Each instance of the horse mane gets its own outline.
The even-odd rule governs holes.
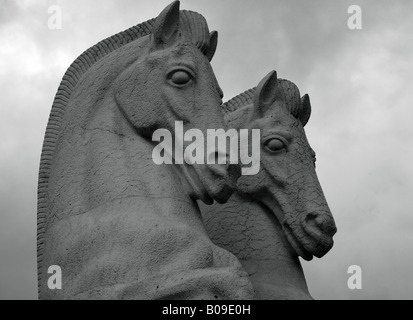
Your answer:
[[[253,98],[255,93],[256,87],[252,87],[254,88],[249,89],[238,95],[229,100],[222,105],[222,109],[224,113],[225,114],[233,112],[244,106],[251,104],[253,102]]]
[[[300,107],[301,106],[300,93],[296,85],[292,82],[288,80],[282,79],[278,79],[278,85],[281,89],[282,99],[286,104],[288,110],[296,119],[299,115]],[[222,109],[225,115],[226,114],[233,112],[245,106],[252,104],[253,102],[256,86],[238,95],[226,102],[222,105]]]
[[[99,42],[85,51],[73,61],[65,73],[59,86],[53,102],[46,129],[41,155],[38,183],[37,227],[37,253],[38,275],[38,286],[40,290],[41,276],[41,264],[43,260],[44,240],[47,226],[48,210],[48,185],[50,173],[50,169],[53,158],[66,108],[70,100],[72,93],[82,77],[94,64],[110,53],[135,40],[151,34],[156,18],[153,18],[109,37]],[[205,18],[201,15],[195,12],[187,10],[180,10],[180,23],[191,38],[192,43],[203,53],[207,52],[210,40],[208,27]]]

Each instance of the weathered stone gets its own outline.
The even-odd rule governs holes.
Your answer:
[[[151,20],[100,43],[84,53],[89,59],[77,59],[68,70],[58,91],[49,121],[40,168],[38,246],[39,293],[41,299],[166,299],[247,299],[252,297],[252,287],[247,275],[234,255],[211,242],[202,223],[200,211],[194,200],[201,199],[209,203],[213,200],[224,202],[229,197],[238,174],[226,166],[189,165],[157,166],[151,158],[153,145],[148,138],[156,128],[165,128],[173,132],[176,119],[201,130],[225,127],[221,111],[222,94],[209,62],[215,50],[217,33],[210,34],[204,18],[197,13],[179,10],[179,2],[174,2],[163,11],[155,21]],[[47,270],[50,265],[58,265],[63,270],[62,290],[50,290],[47,286]],[[186,84],[175,83],[172,75],[177,72],[187,74],[190,79]],[[99,59],[95,53],[97,49],[101,52]]]
[[[209,235],[215,244],[235,254],[247,271],[253,284],[257,299],[311,299],[298,256],[310,261],[313,256],[321,257],[333,246],[332,237],[336,231],[335,223],[326,202],[315,172],[315,154],[309,145],[303,128],[310,116],[311,108],[308,94],[301,98],[298,88],[290,81],[277,79],[275,70],[261,81],[258,87],[247,91],[223,105],[228,125],[233,128],[259,128],[261,132],[261,169],[257,175],[240,177],[237,184],[237,191],[226,204],[209,206],[201,205],[205,224]]]
[[[210,64],[217,45],[217,32],[209,32],[205,19],[197,13],[179,9],[179,2],[175,1],[161,12],[159,16],[106,39],[84,52],[67,70],[60,85],[53,104],[45,136],[39,173],[38,204],[38,268],[39,298],[46,299],[310,299],[298,256],[308,260],[314,256],[321,257],[332,247],[335,225],[314,171],[314,154],[307,141],[303,128],[310,116],[310,103],[307,95],[301,98],[298,89],[289,81],[277,79],[275,71],[271,73],[255,88],[247,91],[222,106],[222,93]],[[221,157],[228,159],[227,150],[206,150],[204,163],[189,164],[181,161],[158,165],[151,156],[156,144],[151,138],[158,129],[168,130],[175,146],[190,143],[174,133],[178,121],[185,130],[196,128],[203,134],[209,129],[261,129],[261,167],[257,175],[243,175],[240,164],[212,164],[207,159]],[[49,266],[59,266],[63,277],[61,290],[48,288]]]

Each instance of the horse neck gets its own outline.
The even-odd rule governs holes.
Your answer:
[[[252,103],[250,103],[237,109],[234,111],[225,114],[225,121],[227,124],[229,128],[234,128],[238,129],[242,128],[246,128],[245,123],[245,119],[249,119],[253,109],[253,107]]]
[[[259,202],[249,200],[235,193],[226,204],[202,208],[205,224],[212,241],[219,246],[233,253],[240,261],[249,274],[253,282],[265,283],[280,286],[289,285],[308,293],[308,291],[302,268],[298,258],[292,251],[285,237],[275,214]]]

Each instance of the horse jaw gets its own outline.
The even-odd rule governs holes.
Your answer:
[[[196,200],[200,200],[206,204],[209,205],[213,204],[214,200],[208,193],[206,189],[200,179],[198,175],[192,166],[185,164],[177,166],[179,165],[174,166],[181,180],[182,186],[183,184],[184,189],[191,199]]]
[[[275,215],[279,222],[289,245],[292,253],[303,258],[304,260],[309,261],[313,259],[313,256],[320,258],[326,254],[332,247],[334,242],[332,238],[336,231],[335,225],[329,225],[325,228],[328,228],[327,234],[322,234],[311,229],[313,227],[304,227],[303,221],[305,221],[307,217],[311,217],[312,213],[295,213],[288,201],[280,201],[280,192],[270,192],[267,190],[263,190],[259,194],[255,194],[253,198],[260,202],[266,207]],[[295,220],[288,217],[295,216]]]

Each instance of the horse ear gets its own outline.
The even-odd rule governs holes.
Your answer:
[[[303,128],[306,125],[310,117],[311,113],[311,106],[310,99],[308,94],[305,94],[301,99],[301,106],[298,118],[302,124]]]
[[[276,71],[271,71],[267,76],[263,78],[257,87],[254,96],[254,108],[253,115],[257,118],[262,117],[267,109],[273,104],[277,97],[277,88],[278,82],[277,75]]]
[[[152,49],[156,50],[163,49],[174,44],[179,38],[180,34],[179,25],[180,15],[179,11],[180,1],[174,1],[163,10],[156,19],[152,32]]]
[[[212,31],[210,34],[210,39],[208,48],[206,53],[205,54],[209,61],[211,61],[215,53],[217,47],[218,39],[218,32],[216,31]]]

